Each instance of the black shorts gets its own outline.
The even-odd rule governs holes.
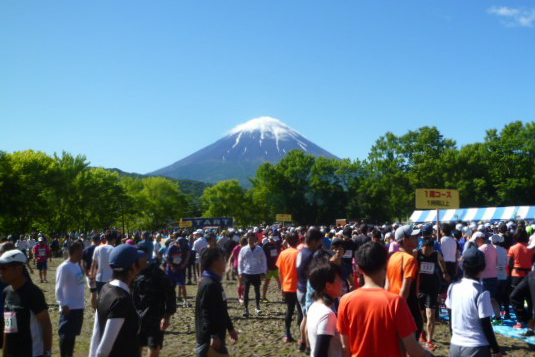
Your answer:
[[[248,274],[243,274],[243,278],[244,284],[245,285],[249,284],[255,286],[260,286],[261,284],[261,274],[256,274],[252,275]]]
[[[433,292],[431,293],[420,293],[418,294],[418,298],[420,306],[421,309],[425,308],[432,309],[436,309],[438,306],[438,292]]]
[[[146,326],[148,327],[143,326],[139,334],[140,347],[148,347],[152,349],[156,349],[160,348],[161,349],[163,345],[164,336],[164,332],[161,330],[159,325],[152,326]]]
[[[84,309],[74,309],[70,311],[68,315],[64,315],[63,313],[60,313],[58,332],[59,335],[72,335],[77,336],[81,334],[82,324],[83,326]]]

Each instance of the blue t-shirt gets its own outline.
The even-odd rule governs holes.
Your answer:
[[[307,278],[308,268],[313,257],[314,252],[307,247],[303,247],[299,253],[297,259],[297,264],[296,262],[298,277],[298,287],[297,287],[300,292],[305,293],[307,285]]]

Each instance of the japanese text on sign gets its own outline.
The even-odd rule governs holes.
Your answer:
[[[459,208],[460,203],[459,196],[459,191],[451,189],[416,189],[416,208],[423,209],[442,209]]]
[[[292,217],[291,214],[277,214],[276,217],[276,221],[281,222],[290,222],[292,221]]]

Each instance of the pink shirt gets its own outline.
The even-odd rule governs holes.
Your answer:
[[[232,256],[234,260],[233,261],[234,268],[238,269],[238,263],[239,253],[241,249],[241,245],[238,244],[232,251]]]
[[[484,244],[478,248],[483,252],[485,256],[485,260],[486,264],[485,269],[481,274],[481,279],[492,278],[497,278],[498,274],[498,255],[496,247],[491,244]]]

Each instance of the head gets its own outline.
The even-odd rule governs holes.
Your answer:
[[[122,244],[113,248],[110,254],[109,261],[110,266],[112,269],[112,279],[117,279],[129,284],[139,272],[144,264],[146,264],[145,259],[145,252],[139,250],[134,245]]]
[[[372,235],[371,240],[374,242],[381,242],[382,240],[382,236],[381,232],[377,229],[375,229],[372,231]]]
[[[248,245],[251,247],[253,247],[255,246],[257,242],[257,238],[255,233],[253,232],[248,232],[246,236],[247,238]]]
[[[94,234],[91,236],[91,240],[92,244],[96,245],[100,244],[100,236],[98,234]]]
[[[83,251],[84,247],[82,243],[78,241],[76,241],[70,245],[68,249],[69,255],[69,259],[73,262],[77,263],[81,261],[83,256]]]
[[[322,242],[323,236],[323,235],[320,231],[320,230],[315,227],[310,227],[306,234],[305,241],[307,246],[312,250],[316,250],[320,248]]]
[[[248,240],[246,236],[244,236],[240,238],[240,246],[244,247],[245,246],[248,244]]]
[[[208,270],[213,272],[221,276],[223,276],[225,272],[226,267],[225,258],[220,249],[216,248],[208,248],[203,251],[201,258],[201,270]]]
[[[217,237],[215,233],[209,233],[207,237],[207,242],[208,240],[209,247],[216,247],[217,243]]]
[[[335,258],[342,258],[345,253],[345,249],[342,240],[336,239],[335,241],[334,239],[331,245],[331,250],[333,251]]]
[[[21,251],[14,249],[4,252],[0,257],[0,278],[5,284],[10,285],[15,284],[19,282],[24,281],[25,277],[25,266],[27,262],[27,258]]]
[[[342,270],[339,266],[331,262],[324,262],[315,266],[309,273],[309,280],[311,285],[315,291],[315,298],[323,300],[325,304],[330,305],[333,301],[335,299],[341,296],[343,291]]]
[[[429,238],[424,238],[422,249],[423,254],[427,256],[431,255],[433,253],[434,249],[434,240]]]
[[[383,281],[386,275],[386,269],[388,257],[388,253],[386,249],[382,244],[374,242],[368,242],[361,247],[357,252],[357,263],[359,267],[363,274],[369,277],[377,276],[380,281]]]
[[[450,224],[446,223],[442,223],[441,226],[441,231],[443,236],[450,236],[452,231],[452,228]]]
[[[396,240],[405,251],[411,251],[418,247],[418,242],[419,230],[413,230],[410,225],[406,225],[400,227],[396,230],[395,235]]]
[[[299,241],[299,237],[297,233],[295,232],[291,233],[288,233],[285,238],[285,239],[288,244],[289,245],[294,248],[298,245]]]
[[[465,276],[470,279],[479,280],[480,274],[484,270],[486,265],[484,253],[479,250],[475,248],[469,248],[464,252],[463,257],[463,268]]]
[[[529,239],[529,237],[524,227],[519,227],[513,237],[513,239],[520,243],[528,243]]]

